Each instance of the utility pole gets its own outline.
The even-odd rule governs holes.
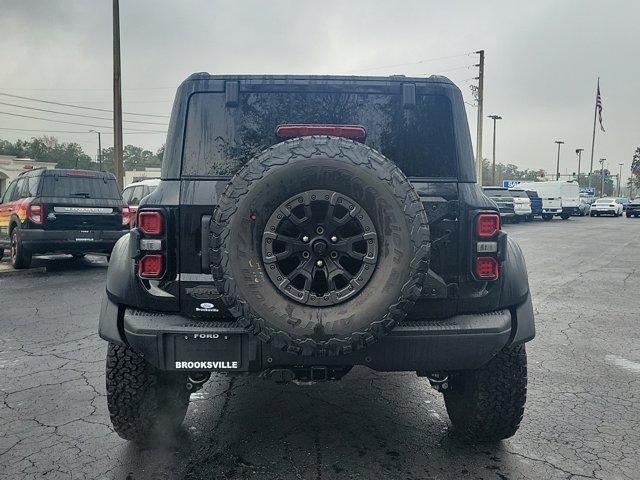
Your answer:
[[[497,115],[490,115],[487,117],[493,119],[493,148],[492,171],[492,185],[496,185],[496,121],[502,119],[502,117]]]
[[[620,171],[619,169],[618,184],[618,197],[622,196],[621,195],[621,187],[622,175],[622,171],[623,163],[619,163]]]
[[[113,114],[114,128],[114,172],[121,191],[123,188],[124,178],[123,155],[122,120],[121,77],[120,46],[119,1],[120,0],[113,0],[113,96],[114,110]]]
[[[606,160],[605,158],[601,158],[599,161],[599,162],[601,165],[601,197],[604,197],[604,164]]]
[[[99,170],[102,171],[102,158],[101,139],[101,132],[92,129],[88,132],[97,133],[98,139],[98,152]]]
[[[484,50],[480,50],[474,53],[479,54],[479,63],[475,66],[479,67],[478,84],[478,95],[477,126],[476,162],[477,174],[477,181],[480,186],[483,184],[483,167],[482,144],[483,116],[483,98],[484,76],[484,62],[485,54]]]
[[[560,146],[565,143],[562,141],[557,140],[554,142],[558,145],[557,154],[557,171],[556,180],[559,180],[560,174]]]
[[[581,153],[585,150],[582,148],[578,148],[575,150],[578,157],[578,166],[577,173],[578,185],[580,185],[580,179],[581,159]]]

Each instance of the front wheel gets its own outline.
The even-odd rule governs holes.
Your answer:
[[[561,219],[563,220],[567,220],[569,219],[571,215],[569,214],[561,214]]]
[[[548,221],[552,220],[553,216],[553,214],[543,214],[542,217],[544,221]]]
[[[527,375],[527,365],[525,345],[518,345],[501,350],[488,364],[477,370],[457,373],[452,375],[450,381],[451,390],[445,390],[444,398],[447,411],[456,433],[466,440],[474,442],[493,442],[512,437],[518,429],[523,416],[526,399]]]
[[[161,440],[174,434],[182,423],[188,407],[190,394],[186,388],[187,382],[186,374],[162,371],[152,366],[130,348],[109,343],[106,362],[106,382],[107,400],[111,421],[116,432],[122,438],[143,444],[153,440]]]

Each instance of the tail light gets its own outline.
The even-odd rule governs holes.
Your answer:
[[[141,279],[159,279],[164,276],[167,267],[166,262],[166,250],[165,225],[163,213],[159,210],[138,210],[136,224],[137,222],[137,230],[138,246],[140,253],[138,264],[138,274]]]
[[[40,225],[43,224],[43,219],[44,209],[42,204],[32,204],[28,206],[27,215],[28,219],[31,223]]]
[[[482,281],[496,281],[500,276],[500,262],[498,257],[500,256],[499,242],[503,235],[501,235],[501,220],[499,214],[495,213],[481,213],[476,217],[475,228],[475,263],[473,266],[473,272],[476,279]]]
[[[501,229],[501,224],[500,215],[491,213],[493,214],[481,214],[477,216],[476,223],[476,235],[480,238],[485,239],[494,237],[498,234]]]
[[[138,269],[139,277],[147,279],[152,279],[159,278],[163,275],[164,271],[164,259],[163,255],[159,254],[148,254],[143,256],[139,262]]]
[[[148,235],[153,235],[155,236],[162,235],[164,227],[164,223],[162,214],[158,211],[143,211],[138,213],[137,225],[143,234]]]
[[[276,132],[277,137],[284,139],[315,135],[326,135],[340,137],[360,141],[364,141],[366,137],[366,131],[363,126],[353,125],[324,125],[302,124],[291,124],[289,125],[281,125],[277,127]]]
[[[122,212],[122,226],[129,226],[131,222],[131,220],[130,211],[128,207],[123,207]]]
[[[482,256],[476,258],[476,262],[475,273],[477,278],[481,280],[494,281],[498,279],[500,275],[500,265],[498,261],[495,257]]]

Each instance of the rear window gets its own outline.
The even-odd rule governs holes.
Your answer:
[[[275,136],[276,127],[283,124],[331,124],[364,126],[367,134],[365,143],[379,151],[393,161],[410,177],[444,177],[457,178],[457,163],[452,111],[449,99],[441,95],[417,95],[415,108],[403,109],[401,96],[375,93],[303,93],[261,92],[241,94],[238,107],[230,108],[225,106],[225,93],[198,93],[191,96],[189,103],[182,168],[182,174],[186,176],[231,176],[251,158],[264,149],[280,141]]]
[[[44,176],[41,195],[47,197],[95,198],[98,199],[120,199],[121,197],[116,181],[112,178],[90,177],[81,177],[67,176],[63,174],[62,175]]]

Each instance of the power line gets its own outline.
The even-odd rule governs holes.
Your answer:
[[[472,55],[474,52],[469,52],[467,53],[433,58],[420,60],[418,61],[406,63],[389,65],[375,66],[365,67],[357,69],[347,71],[337,72],[340,74],[352,73],[363,72],[374,70],[378,70],[388,68],[393,68],[420,64],[435,61],[460,57]]]
[[[424,74],[427,75],[439,75],[442,73],[464,69],[469,69],[475,67],[475,65],[464,65],[466,66],[461,66],[443,70],[441,70],[438,72],[434,74]]]
[[[89,107],[65,103],[38,99],[17,95],[0,92],[0,95],[3,96],[44,103],[81,109],[112,113],[112,110],[106,109],[102,109],[93,107]],[[168,118],[168,115],[150,114],[135,113],[129,112],[123,112],[124,114],[131,115],[150,117]]]
[[[107,129],[111,129],[112,127],[101,125],[88,124],[82,123],[59,120],[49,119],[45,118],[26,115],[19,114],[15,113],[0,111],[0,114],[19,117],[47,121],[56,123],[60,123],[73,125],[77,125],[96,128]]]
[[[111,91],[110,88],[45,88],[25,88],[7,87],[3,87],[2,86],[3,90],[18,91]],[[122,90],[124,91],[129,91],[152,90],[177,90],[177,85],[172,87],[146,87],[128,88]]]
[[[112,118],[99,117],[90,115],[78,114],[38,108],[3,102],[0,102],[0,105],[3,105],[32,110],[50,113],[86,118],[103,120],[112,121]],[[131,120],[123,120],[123,122],[152,125],[167,126],[167,124],[165,124],[154,122],[137,121]]]
[[[93,135],[93,133],[88,131],[77,131],[55,130],[23,129],[18,128],[0,127],[0,130],[12,131],[23,132],[46,133],[58,133],[81,134],[89,134]],[[129,131],[124,131],[124,134],[166,134],[166,131],[156,131],[148,130],[136,131],[133,130]],[[104,135],[111,135],[114,133],[107,131],[100,131]]]

